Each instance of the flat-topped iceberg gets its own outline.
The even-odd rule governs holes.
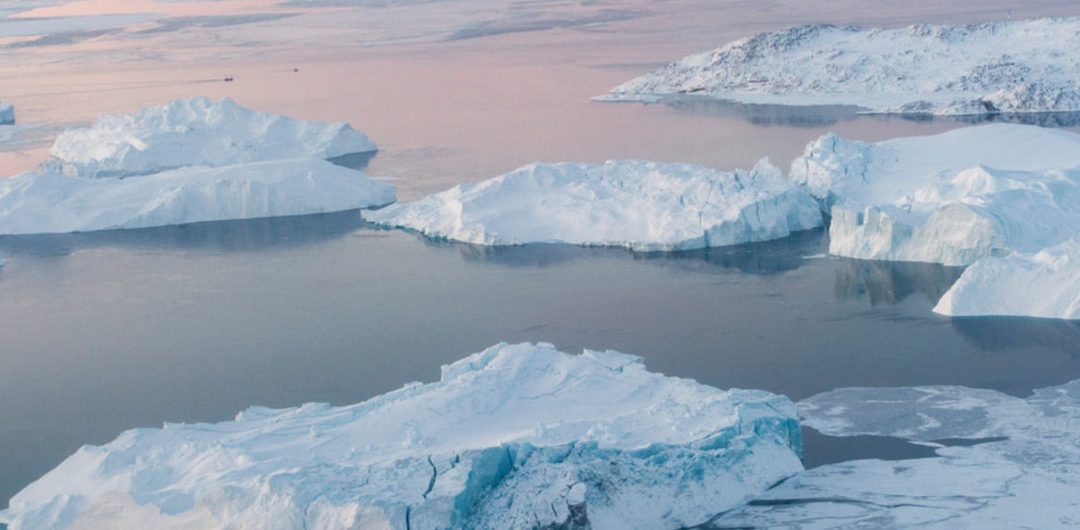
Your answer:
[[[0,125],[9,124],[13,124],[15,120],[14,113],[14,107],[10,104],[6,104],[0,101]]]
[[[1080,319],[1080,241],[1070,240],[1033,254],[1020,254],[982,259],[968,268],[934,308],[935,312],[952,316],[1022,316],[1067,319]]]
[[[784,177],[782,173],[763,159],[752,170],[720,171],[696,165],[625,160],[594,164],[574,163],[532,164],[487,181],[461,185],[416,201],[364,213],[365,218],[378,224],[415,230],[432,237],[485,245],[507,245],[537,243],[620,246],[642,251],[690,249],[770,240],[822,226],[823,220],[814,198]]]
[[[382,529],[629,528],[682,528],[702,523],[800,470],[800,434],[794,405],[786,398],[761,391],[723,390],[646,371],[641,358],[610,351],[567,355],[546,344],[498,345],[443,367],[440,382],[414,384],[356,405],[340,407],[313,404],[282,410],[251,408],[230,422],[131,430],[103,447],[86,446],[14,497],[0,517],[12,530],[78,528]]]
[[[805,424],[831,436],[877,435],[899,437],[936,448],[938,457],[897,461],[861,460],[817,467],[793,477],[747,505],[713,522],[718,527],[797,528],[805,529],[832,528],[1076,528],[1080,521],[1080,380],[1040,390],[1025,399],[987,390],[950,386],[894,388],[845,388],[814,396],[797,404]]]
[[[145,108],[133,114],[103,115],[91,127],[67,130],[58,136],[50,152],[54,160],[50,162],[66,174],[85,177],[139,175],[191,165],[220,166],[251,162],[297,158],[332,158],[344,155],[375,151],[377,147],[365,135],[345,123],[325,123],[297,120],[283,116],[246,109],[227,98],[215,101],[202,97],[175,100],[165,105]]]
[[[315,159],[295,159],[213,167],[186,167],[138,177],[81,178],[52,171],[28,173],[0,180],[0,235],[80,232],[99,230],[140,228],[214,221],[322,213],[381,206],[395,201],[393,186],[370,179],[360,172]]]
[[[996,124],[960,129],[932,136],[902,138],[876,143],[855,142],[828,133],[806,147],[804,154],[791,163],[791,177],[815,195],[830,213],[830,254],[864,259],[933,262],[949,265],[968,265],[983,257],[1012,252],[1034,252],[1074,236],[1080,224],[1080,134],[1025,125]]]
[[[877,112],[952,115],[968,115],[1080,110],[1080,17],[955,25],[919,25],[893,29],[804,25],[739,40],[714,50],[692,55],[654,72],[614,88],[605,99],[616,100],[654,99],[665,95],[692,94],[747,103],[799,105],[854,105]]]

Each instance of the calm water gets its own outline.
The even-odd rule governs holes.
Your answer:
[[[644,356],[650,369],[722,387],[763,388],[797,399],[842,386],[953,384],[993,388],[1016,394],[1080,378],[1080,325],[1018,319],[945,319],[929,309],[961,271],[929,265],[871,263],[823,257],[828,243],[820,231],[769,244],[675,254],[641,255],[620,250],[546,246],[494,249],[427,241],[413,235],[365,226],[355,211],[340,214],[94,234],[0,239],[0,367],[0,500],[6,499],[85,443],[105,443],[125,429],[171,421],[224,421],[252,404],[285,407],[311,401],[350,404],[414,381],[433,381],[441,365],[501,341],[549,341],[566,351],[609,348]],[[270,0],[199,3],[100,0],[45,8],[36,14],[72,26],[64,35],[36,37],[27,28],[42,21],[0,21],[0,98],[15,103],[21,129],[0,129],[0,176],[30,169],[43,159],[54,131],[96,116],[190,95],[229,96],[248,106],[310,119],[350,121],[382,146],[367,172],[396,178],[400,197],[409,199],[468,180],[483,179],[533,161],[645,158],[744,168],[766,155],[782,167],[826,130],[865,140],[939,132],[971,123],[858,116],[843,108],[798,110],[683,100],[649,106],[593,103],[588,98],[671,59],[746,35],[802,22],[884,24],[966,21],[1049,14],[1080,14],[1074,0],[942,2],[749,2],[613,0],[609,2],[372,2],[370,8],[280,6]],[[925,454],[901,442],[864,439],[837,440],[808,433],[807,465],[867,456],[898,458]],[[1077,128],[1077,116],[1057,116],[1042,125]]]

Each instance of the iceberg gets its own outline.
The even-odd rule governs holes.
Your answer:
[[[548,344],[500,344],[443,367],[438,383],[415,383],[356,405],[337,407],[316,403],[282,410],[250,408],[224,424],[165,425],[163,429],[134,429],[103,446],[86,446],[15,496],[0,518],[11,530],[185,528],[361,529],[680,528],[700,524],[802,469],[800,432],[794,406],[788,399],[764,391],[715,389],[693,381],[647,372],[641,358],[611,351],[566,355]]]
[[[1080,111],[1080,16],[956,25],[917,25],[892,29],[823,25],[803,25],[738,40],[717,49],[689,56],[657,71],[615,87],[604,100],[655,100],[664,96],[688,94],[745,103],[799,105],[852,105],[880,113],[953,115]]]
[[[828,133],[806,147],[804,154],[791,163],[790,178],[806,187],[831,215],[829,230],[831,254],[861,259],[932,262],[953,266],[968,265],[984,257],[1019,252],[1034,252],[1074,236],[1080,224],[1080,134],[1025,125],[997,124],[959,129],[937,135],[894,139],[878,143],[854,142]]]
[[[785,237],[794,232],[821,227],[824,221],[815,200],[764,159],[749,171],[724,172],[696,165],[623,160],[596,164],[573,163],[533,164],[479,183],[464,184],[411,203],[396,204],[381,210],[364,212],[365,219],[386,226],[412,229],[431,237],[484,245],[514,245],[532,243],[563,243],[580,245],[619,246],[641,251],[680,250],[763,241]]]
[[[376,151],[377,147],[361,132],[344,123],[325,123],[297,120],[283,116],[249,110],[227,98],[217,101],[202,97],[175,100],[165,105],[145,108],[133,114],[103,115],[90,127],[67,130],[58,136],[50,152],[53,159],[46,165],[71,176],[98,177],[141,175],[190,165],[221,166],[250,162],[299,158],[327,159],[345,155]]]
[[[140,228],[202,222],[322,213],[380,206],[395,202],[393,186],[368,178],[361,172],[313,158],[250,163],[219,167],[187,167],[136,177],[82,178],[51,171],[31,172],[0,180],[0,235],[82,232],[100,230]]]
[[[14,124],[15,119],[13,106],[10,104],[6,104],[0,101],[0,125],[7,125]]]
[[[1033,254],[1016,254],[1004,257],[992,257],[981,260],[965,270],[959,279],[944,295],[933,309],[937,313],[953,316],[1021,316],[1080,320],[1080,241],[1070,240]]]
[[[892,388],[843,388],[815,396],[797,404],[805,424],[831,436],[877,435],[899,437],[936,448],[937,457],[897,461],[861,460],[817,467],[795,476],[746,505],[714,521],[719,527],[876,528],[1074,528],[1080,524],[1080,409],[1080,379],[1060,386],[1040,389],[1025,399],[990,390],[951,386]]]

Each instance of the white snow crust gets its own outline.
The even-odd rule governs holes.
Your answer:
[[[823,220],[814,198],[784,177],[781,172],[764,160],[748,171],[724,172],[696,165],[623,160],[598,164],[566,163],[529,165],[487,181],[461,185],[417,201],[363,213],[367,220],[387,226],[408,228],[433,237],[484,245],[511,245],[531,243],[563,243],[583,245],[620,246],[643,251],[687,249],[755,242],[785,237],[793,232],[821,227]]]
[[[741,102],[795,105],[853,105],[881,113],[972,115],[1080,110],[1080,16],[956,25],[921,24],[900,28],[864,28],[853,26],[803,25],[738,40],[714,50],[689,56],[652,73],[613,88],[606,100],[652,100],[664,95],[689,94]]]
[[[641,358],[610,351],[567,355],[546,344],[501,344],[443,367],[440,382],[415,384],[355,405],[339,407],[317,404],[279,410],[252,407],[230,422],[129,430],[106,446],[87,446],[14,497],[0,517],[12,530],[178,528],[281,529],[586,528],[603,529],[676,528],[695,525],[738,505],[800,469],[800,436],[794,405],[786,398],[762,391],[723,390],[646,371]]]
[[[70,176],[101,177],[139,175],[191,165],[220,166],[251,162],[297,158],[331,158],[343,155],[375,151],[377,147],[365,135],[345,123],[325,123],[297,120],[283,116],[246,109],[227,98],[216,101],[203,97],[175,100],[165,105],[145,108],[133,114],[102,115],[91,127],[67,130],[59,135],[51,149],[52,165]]]

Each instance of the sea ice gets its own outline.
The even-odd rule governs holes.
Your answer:
[[[881,113],[968,115],[1080,110],[1080,16],[958,25],[918,25],[892,29],[823,25],[803,25],[738,40],[716,49],[688,57],[612,89],[606,100],[651,100],[665,95],[691,94],[746,103],[801,105],[853,105]]]
[[[985,316],[989,315],[1020,316],[1067,319],[1080,319],[1080,241],[1070,240],[1033,254],[1017,254],[1009,256],[985,258],[968,268],[934,308],[935,312],[952,316]]]
[[[485,245],[508,245],[532,243],[565,243],[583,245],[621,246],[643,251],[688,249],[762,241],[786,237],[793,232],[821,227],[823,220],[814,198],[784,177],[782,173],[763,159],[753,169],[724,172],[696,165],[624,160],[598,164],[566,163],[529,165],[487,181],[461,185],[417,201],[363,213],[366,219],[383,225],[413,229],[429,236]]]
[[[937,447],[938,457],[898,461],[860,460],[814,468],[791,478],[748,504],[713,522],[719,527],[802,528],[1074,528],[1080,524],[1080,419],[1080,379],[1061,386],[1041,389],[1025,400],[994,391],[951,386],[896,388],[851,388],[829,391],[798,403],[805,424],[831,436],[874,435],[900,437]]]
[[[0,235],[54,233],[150,227],[211,221],[311,214],[381,206],[395,201],[393,186],[370,179],[360,172],[315,159],[294,159],[214,167],[188,167],[135,177],[86,178],[69,176],[53,171],[26,173],[0,181]]]
[[[102,115],[91,127],[67,130],[58,136],[50,152],[53,158],[46,166],[54,166],[71,176],[96,177],[140,175],[185,166],[220,166],[251,162],[297,158],[331,158],[343,155],[375,151],[377,147],[365,135],[345,123],[325,123],[297,120],[283,116],[249,110],[227,98],[215,101],[202,97],[175,100],[165,105],[145,108],[134,114]]]
[[[995,124],[958,129],[938,135],[895,139],[877,143],[854,142],[829,133],[808,145],[803,155],[792,162],[790,175],[819,199],[830,214],[830,254],[863,259],[934,262],[949,265],[968,265],[983,257],[1014,252],[1034,252],[1074,236],[1080,226],[1080,134],[1025,125]]]
[[[281,410],[251,408],[230,422],[130,430],[106,446],[86,446],[14,497],[0,517],[12,530],[178,528],[284,529],[585,528],[603,529],[689,527],[734,507],[800,469],[800,434],[794,405],[786,398],[762,391],[719,390],[695,382],[648,372],[640,358],[611,351],[567,355],[546,344],[501,344],[443,367],[440,382],[411,385],[359,404],[341,407],[316,404]]]

